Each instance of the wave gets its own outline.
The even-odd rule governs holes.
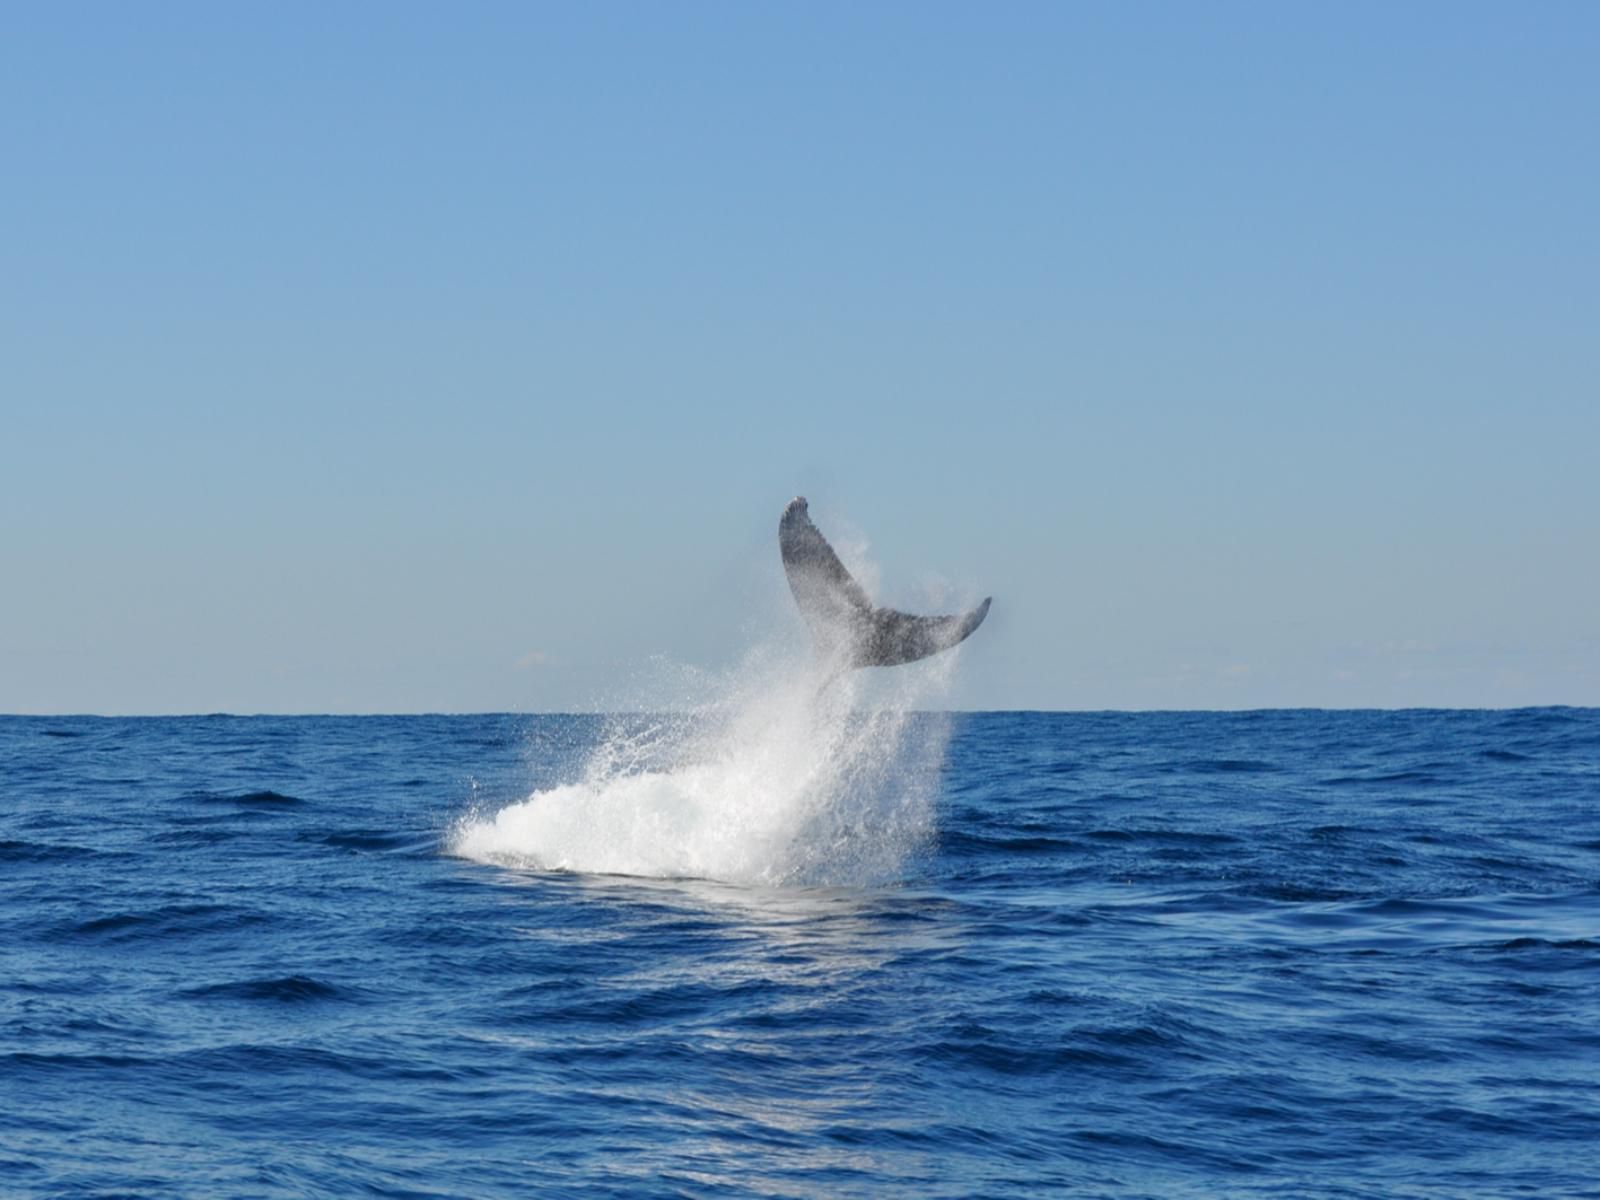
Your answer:
[[[272,918],[259,910],[226,904],[190,903],[163,906],[149,911],[113,913],[61,926],[59,932],[69,937],[97,937],[118,940],[141,939],[158,940],[169,937],[194,934],[227,933],[246,927],[268,924]]]
[[[103,851],[88,847],[16,840],[0,840],[0,862],[27,863],[60,863],[95,858],[116,856],[114,852]]]
[[[302,974],[292,976],[251,979],[198,986],[184,990],[178,993],[186,998],[264,1001],[294,1003],[351,998],[353,993],[345,989]]]
[[[238,794],[198,793],[190,798],[202,804],[230,805],[242,808],[279,809],[299,806],[306,803],[303,799],[268,789]]]

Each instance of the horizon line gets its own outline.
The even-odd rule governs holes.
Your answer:
[[[89,712],[0,712],[0,720],[135,720],[292,718],[297,719],[531,717],[594,717],[688,715],[717,707],[709,704],[706,708],[527,710],[305,711],[270,710],[248,711],[223,710],[139,713]],[[1600,711],[1600,705],[1555,703],[1496,706],[1490,705],[1407,705],[1397,706],[1353,705],[1349,706],[1297,705],[1220,708],[1076,708],[908,709],[903,711],[939,715],[1242,715],[1272,713],[1377,713],[1450,712],[1507,713],[1523,711]]]

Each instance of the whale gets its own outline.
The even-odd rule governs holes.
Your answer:
[[[893,666],[914,662],[959,645],[982,624],[989,610],[992,597],[965,613],[949,615],[914,615],[874,605],[809,517],[807,499],[797,496],[785,506],[779,524],[779,546],[788,583],[802,617],[810,629],[818,656],[842,669]]]

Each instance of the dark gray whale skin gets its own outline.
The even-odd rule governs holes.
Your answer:
[[[809,518],[806,498],[797,496],[784,508],[779,527],[780,551],[791,591],[813,635],[820,656],[845,667],[890,666],[913,662],[959,644],[982,623],[990,607],[991,597],[964,615],[919,616],[874,606]]]

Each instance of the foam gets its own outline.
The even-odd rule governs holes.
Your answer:
[[[938,780],[950,728],[947,716],[918,710],[944,693],[956,655],[951,653],[891,671],[837,672],[824,665],[759,649],[729,675],[711,682],[709,700],[675,714],[612,719],[575,780],[538,792],[491,815],[471,814],[459,823],[451,838],[451,852],[475,861],[535,869],[672,878],[704,878],[744,884],[859,884],[892,880],[931,836]]]

